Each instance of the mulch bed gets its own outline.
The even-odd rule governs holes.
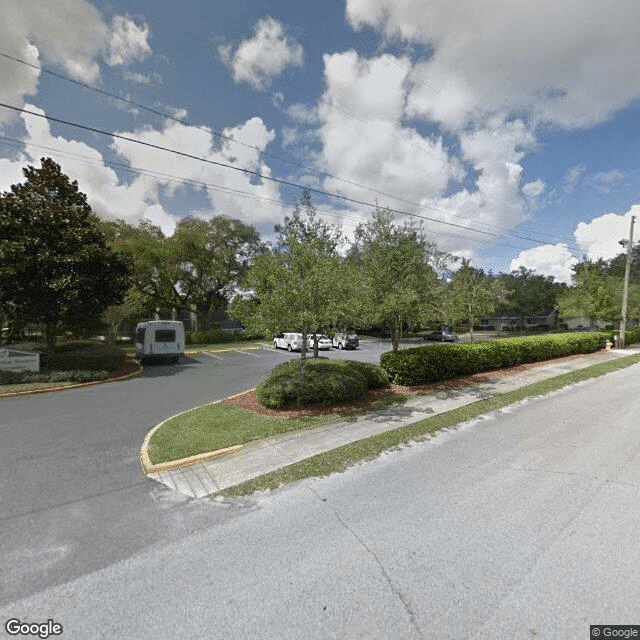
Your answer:
[[[109,373],[109,379],[113,379],[122,377],[136,372],[140,370],[140,366],[139,362],[135,358],[127,357],[124,362],[123,367],[117,371]]]
[[[356,408],[365,408],[377,400],[388,396],[417,394],[440,390],[448,390],[468,386],[475,383],[489,381],[517,374],[543,365],[576,359],[584,357],[583,353],[539,362],[524,364],[508,368],[465,376],[461,376],[442,382],[418,386],[407,387],[394,385],[389,389],[382,389],[368,392],[360,401],[329,407],[312,407],[292,408],[279,410],[263,407],[254,391],[249,391],[231,398],[225,399],[224,403],[246,409],[258,414],[268,416],[297,418],[325,414],[342,414]]]

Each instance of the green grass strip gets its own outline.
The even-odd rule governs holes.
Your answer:
[[[198,454],[249,442],[257,438],[263,438],[331,420],[337,420],[340,416],[333,415],[293,418],[263,416],[242,408],[220,402],[194,409],[169,420],[152,435],[149,445],[149,457],[154,464],[179,459]]]
[[[249,442],[255,439],[297,430],[301,428],[333,421],[341,421],[349,417],[353,417],[367,411],[403,402],[407,398],[394,396],[380,399],[364,409],[356,409],[338,414],[328,414],[297,418],[264,416],[242,408],[220,402],[200,407],[174,417],[161,426],[151,437],[149,447],[149,456],[153,464],[175,460],[194,455]]]
[[[70,381],[63,382],[42,382],[24,383],[0,385],[0,397],[4,394],[29,391],[42,390],[70,386],[79,384],[81,383]]]
[[[502,394],[390,431],[323,453],[211,495],[237,496],[259,491],[274,489],[284,484],[294,482],[305,478],[324,476],[345,470],[360,462],[371,460],[379,456],[384,451],[402,446],[411,441],[428,438],[437,431],[452,427],[483,414],[494,411],[527,398],[537,397],[570,385],[640,363],[640,354],[634,354],[591,366],[542,381]]]

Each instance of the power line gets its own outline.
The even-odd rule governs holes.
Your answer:
[[[28,145],[51,152],[56,156],[69,158],[93,166],[109,166],[131,174],[158,178],[178,184],[205,188],[227,194],[273,205],[281,209],[283,205],[295,206],[300,203],[293,201],[283,201],[256,195],[245,191],[205,181],[183,178],[151,170],[124,164],[104,159],[100,162],[94,160],[88,156],[61,150],[46,146],[29,143]],[[439,231],[437,236],[444,236],[472,241],[480,243],[523,250],[528,247],[506,244],[498,240],[492,240]],[[356,222],[362,222],[359,218],[319,208],[315,208],[318,213],[325,215]],[[27,146],[26,142],[3,136],[0,136],[0,141],[13,146]],[[467,230],[475,232],[474,228]]]
[[[405,199],[333,174],[286,159],[261,149],[257,146],[248,144],[215,131],[207,127],[201,126],[103,90],[93,86],[70,78],[64,75],[0,51],[0,57],[22,64],[39,71],[124,103],[185,126],[197,129],[229,142],[238,144],[256,151],[261,154],[291,165],[371,192],[409,205],[428,210],[488,228],[498,229],[518,238],[533,242],[545,242],[541,240],[517,235],[509,229],[505,227],[468,218],[428,205]],[[330,102],[324,102],[328,106],[366,124],[370,123],[334,105]],[[567,239],[551,234],[526,229],[522,232],[553,238]],[[435,156],[423,148],[411,143],[409,144],[430,155]],[[408,73],[413,73],[395,62],[394,64]],[[389,131],[384,133],[395,139],[400,139]],[[424,219],[436,222],[442,222],[425,216]],[[406,215],[415,215],[405,212],[397,212]],[[318,193],[329,194],[318,190],[314,190]],[[71,123],[65,123],[74,126],[82,126]],[[282,184],[289,184],[283,180]],[[465,229],[469,227],[461,225]]]
[[[158,150],[163,151],[183,157],[247,174],[266,180],[292,187],[308,190],[325,196],[368,207],[376,207],[376,204],[337,194],[265,175],[260,172],[198,156],[134,138],[69,121],[38,113],[22,108],[0,102],[0,106],[17,112],[24,113],[69,126],[111,137]],[[418,214],[387,207],[390,212],[414,217],[445,225],[473,231],[475,233],[496,237],[498,234]],[[521,239],[536,243],[540,240],[520,236],[516,236]],[[570,247],[576,250],[581,250],[574,247]]]

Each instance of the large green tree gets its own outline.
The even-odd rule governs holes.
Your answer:
[[[26,181],[12,187],[0,197],[0,297],[6,306],[23,321],[38,323],[44,326],[49,354],[54,352],[56,335],[60,327],[76,325],[86,319],[98,317],[109,305],[121,302],[131,283],[129,259],[111,250],[96,222],[86,197],[53,160],[43,157],[40,168],[28,167],[23,170]]]
[[[603,260],[593,261],[585,259],[575,265],[573,269],[572,282],[573,286],[558,297],[558,306],[563,316],[583,316],[589,319],[591,326],[598,321],[611,323],[620,321],[623,290],[623,277],[617,275],[618,269],[615,257],[611,263]],[[629,288],[628,305],[628,316],[632,318],[640,316],[640,287],[637,282],[632,281]]]
[[[242,286],[248,295],[237,297],[231,308],[231,314],[241,320],[251,332],[273,334],[288,329],[296,330],[304,335],[300,358],[306,359],[307,335],[317,333],[337,318],[350,317],[350,300],[355,292],[348,278],[348,267],[337,251],[343,237],[338,226],[327,224],[317,216],[315,208],[311,202],[306,190],[290,216],[286,216],[283,223],[275,226],[276,241],[270,253],[257,259],[247,274]]]
[[[443,298],[448,309],[449,316],[457,321],[465,320],[468,324],[471,342],[474,340],[473,327],[481,317],[493,314],[498,307],[506,302],[509,292],[503,282],[479,269],[472,267],[468,259],[463,259],[460,268],[454,272],[446,287]]]
[[[438,250],[434,242],[428,240],[419,225],[407,222],[401,225],[395,222],[393,212],[379,207],[373,211],[370,221],[359,224],[355,231],[355,240],[350,252],[350,259],[357,267],[361,274],[358,294],[364,306],[364,315],[371,324],[382,324],[388,326],[391,332],[392,350],[396,351],[399,347],[405,323],[421,320],[428,321],[436,317],[440,306],[437,299],[441,292],[438,280],[438,270],[443,268],[447,255]]]
[[[521,265],[518,270],[514,270],[507,274],[500,274],[496,279],[510,292],[507,296],[505,303],[500,306],[501,310],[514,311],[520,315],[522,328],[525,326],[525,318],[539,316],[551,310],[555,305],[558,298],[567,288],[566,284],[555,281],[554,277],[539,274]]]
[[[136,289],[156,306],[175,308],[196,313],[200,330],[208,328],[214,312],[225,309],[230,298],[255,257],[264,253],[265,249],[255,228],[239,220],[220,215],[207,220],[189,217],[180,219],[172,236],[166,237],[160,228],[145,219],[136,227],[121,221],[105,224],[106,232],[113,246],[121,251],[130,253],[134,258],[134,277]]]

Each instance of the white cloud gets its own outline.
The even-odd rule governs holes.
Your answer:
[[[225,140],[220,147],[215,147],[213,135],[209,131],[183,125],[169,120],[161,130],[144,127],[133,132],[117,132],[121,135],[132,137],[154,145],[177,150],[198,158],[205,158],[205,162],[118,139],[111,146],[133,166],[152,167],[158,173],[209,186],[204,188],[214,212],[239,218],[250,223],[265,224],[282,215],[278,185],[272,181],[259,179],[254,175],[224,167],[213,163],[230,164],[266,176],[271,176],[270,168],[262,162],[259,151],[264,149],[275,137],[275,132],[268,129],[260,118],[254,117],[240,125],[224,129],[222,133],[225,137],[241,141],[248,147]],[[153,182],[170,198],[181,185],[170,179],[158,176]],[[260,198],[275,202],[262,202]]]
[[[637,26],[640,22],[640,3],[627,0],[583,0],[578,7],[574,0],[540,0],[534,3],[503,0],[440,2],[433,0],[346,0],[347,18],[356,29],[371,25],[388,36],[398,36],[406,41],[426,46],[432,53],[428,59],[414,67],[414,88],[407,103],[409,111],[456,130],[474,119],[484,120],[492,116],[502,117],[525,112],[536,122],[546,122],[568,128],[587,127],[607,120],[615,111],[628,105],[640,97],[640,77],[635,71],[640,65],[640,43]]]
[[[301,66],[303,62],[303,50],[299,43],[289,39],[281,23],[271,17],[267,16],[259,20],[255,26],[253,37],[242,41],[236,48],[227,43],[220,46],[218,50],[223,61],[233,72],[233,76],[236,83],[245,82],[259,89],[263,89],[269,85],[272,78],[280,74],[288,66]]]
[[[23,114],[26,131],[25,144],[25,156],[15,161],[15,165],[21,167],[28,163],[38,166],[40,157],[50,155],[62,166],[62,171],[78,182],[80,190],[86,193],[90,204],[97,214],[107,219],[121,218],[132,224],[136,224],[142,218],[148,219],[162,227],[165,233],[172,233],[177,218],[166,211],[158,201],[156,182],[147,176],[138,176],[129,184],[123,183],[113,169],[105,166],[103,157],[98,151],[84,143],[52,135],[48,122],[40,117]],[[32,105],[27,105],[28,110],[38,113],[45,113]],[[52,153],[49,149],[55,149],[56,153]],[[0,175],[4,178],[4,170]],[[41,147],[49,148],[43,151]]]
[[[61,0],[54,2],[47,0],[5,0],[2,5],[2,18],[0,22],[0,41],[4,52],[33,64],[38,64],[40,56],[46,62],[60,65],[72,77],[85,82],[94,82],[100,73],[96,59],[103,49],[108,31],[97,9],[86,0]],[[3,101],[21,108],[27,96],[35,95],[38,84],[38,72],[15,62],[4,59],[0,62],[0,96]],[[5,110],[0,110],[0,124],[13,116]]]
[[[522,251],[516,258],[511,261],[510,270],[516,270],[521,266],[531,269],[539,274],[554,277],[556,281],[570,283],[572,273],[571,268],[578,260],[571,252],[566,244],[561,244],[557,245],[543,245]]]
[[[128,16],[116,15],[113,19],[108,45],[108,52],[107,62],[110,66],[127,65],[133,62],[141,61],[148,57],[151,53],[151,48],[148,42],[150,32],[147,23],[140,27],[132,20]]]
[[[473,192],[466,188],[444,197],[434,198],[429,202],[437,208],[459,217],[440,215],[440,219],[499,234],[500,228],[507,229],[514,228],[528,218],[527,203],[521,194],[522,167],[520,162],[526,151],[535,144],[535,138],[522,122],[516,121],[492,131],[481,130],[459,136],[462,158],[471,165],[478,174]],[[461,240],[446,239],[441,244],[448,249],[460,249]],[[439,224],[434,230],[444,233],[460,233],[454,229]],[[529,183],[529,194],[542,186],[538,183],[533,186]]]
[[[323,125],[317,131],[323,145],[317,162],[332,173],[364,185],[371,185],[382,192],[402,194],[405,199],[416,201],[437,195],[443,191],[451,181],[462,178],[461,165],[445,150],[441,137],[424,137],[413,128],[402,125],[405,71],[398,66],[393,56],[385,55],[368,60],[361,59],[354,51],[324,56],[326,89],[317,111]],[[325,186],[328,190],[337,191],[345,195],[371,201],[376,195],[338,180],[327,179]],[[398,203],[393,199],[388,204],[395,207]]]
[[[574,232],[577,244],[585,253],[588,258],[595,260],[601,258],[608,260],[625,251],[624,247],[620,244],[619,240],[628,240],[632,215],[636,215],[636,225],[640,219],[640,205],[634,205],[624,214],[607,213],[594,219],[587,223],[580,222]],[[522,265],[544,275],[553,275],[558,281],[571,282],[571,266],[579,260],[564,243],[557,245],[543,245],[523,251],[516,258],[511,261],[510,269],[516,269]],[[634,231],[634,245],[639,235],[637,225]]]
[[[150,74],[139,73],[139,72],[126,71],[122,74],[124,78],[129,81],[137,84],[148,85],[156,85],[160,83],[162,79],[160,75],[156,73]]]
[[[590,252],[590,257],[611,259],[625,250],[619,243],[620,240],[628,240],[632,214],[636,216],[636,225],[634,231],[634,244],[640,236],[638,228],[640,219],[640,204],[635,204],[624,214],[607,213],[588,222],[579,223],[574,233],[577,242],[582,249]]]
[[[607,194],[612,192],[615,185],[625,180],[626,176],[624,172],[617,170],[611,170],[613,171],[596,173],[593,177],[593,182],[597,191],[600,193]]]
[[[584,174],[586,169],[585,165],[579,164],[581,165],[576,165],[568,169],[565,173],[563,181],[563,185],[564,191],[568,193],[572,192]]]

